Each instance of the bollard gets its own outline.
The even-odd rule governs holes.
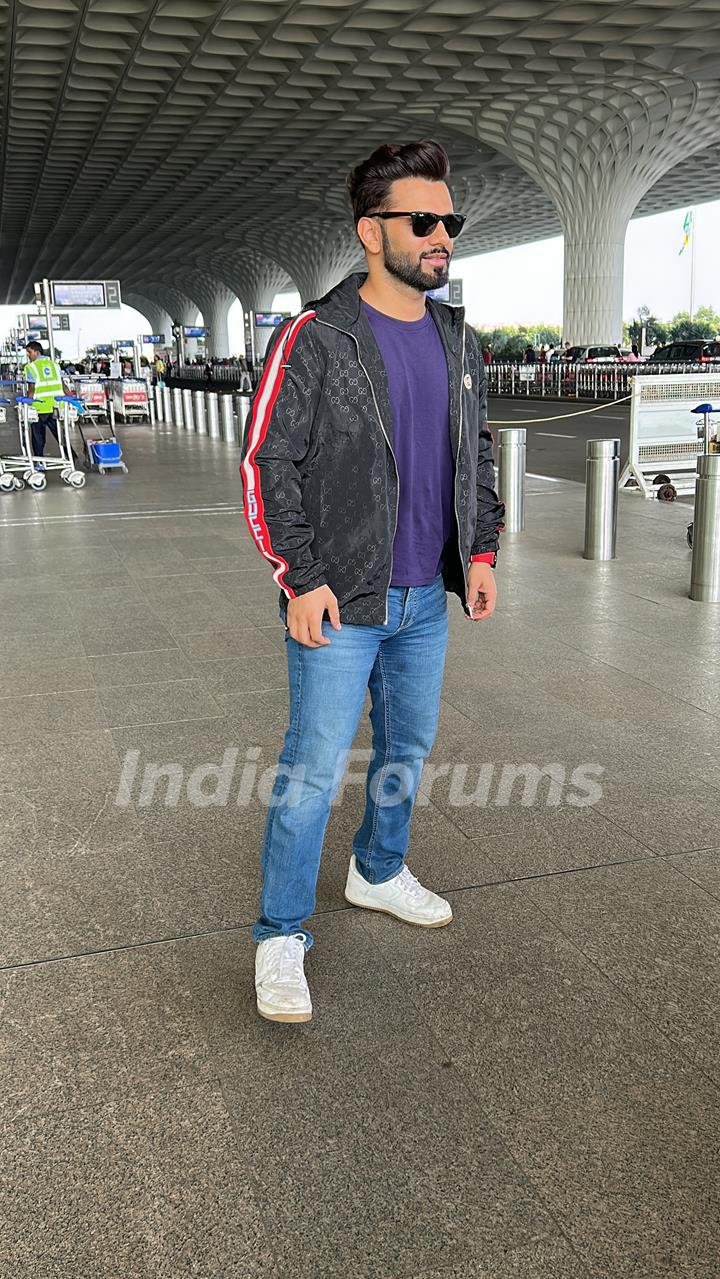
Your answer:
[[[235,444],[235,429],[232,396],[229,394],[224,394],[220,396],[220,413],[222,438],[225,443],[231,444]]]
[[[171,424],[173,419],[172,414],[172,401],[170,388],[166,386],[162,386],[162,401],[163,405],[162,414],[162,418],[166,423]]]
[[[182,394],[180,388],[174,387],[172,391],[172,406],[173,410],[172,419],[175,426],[182,429],[184,423],[183,414],[183,409]]]
[[[206,407],[208,430],[209,437],[213,439],[220,439],[220,429],[218,409],[218,396],[216,392],[206,392]]]
[[[236,425],[236,441],[241,448],[244,440],[245,431],[250,405],[250,397],[246,394],[237,394],[233,397],[235,403]]]
[[[616,558],[618,491],[620,468],[620,439],[598,439],[588,441],[586,451],[586,486],[584,558],[590,560],[607,560]]]
[[[207,436],[207,424],[205,400],[205,393],[201,390],[196,390],[193,392],[194,410],[194,416],[196,432],[200,435]]]
[[[505,532],[522,532],[525,526],[524,512],[526,456],[526,428],[511,428],[498,431],[498,491],[500,499],[505,504]]]
[[[114,435],[116,421],[114,401],[112,392],[110,392],[108,402],[108,408],[110,427]]]
[[[159,422],[164,420],[164,409],[162,391],[162,387],[157,383],[154,388],[154,397],[156,417]]]
[[[183,413],[185,429],[188,431],[194,431],[193,402],[193,394],[191,389],[186,388],[182,390]]]
[[[698,455],[693,525],[690,600],[714,603],[720,602],[720,453]]]
[[[156,422],[155,404],[152,392],[152,388],[148,388],[147,396],[148,410],[148,414],[150,425],[154,426]]]

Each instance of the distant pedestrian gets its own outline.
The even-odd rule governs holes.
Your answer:
[[[534,365],[537,361],[536,351],[533,346],[529,344],[526,348],[524,354],[524,363]]]
[[[483,359],[486,366],[490,365],[492,361],[492,349],[489,343],[483,351]]]

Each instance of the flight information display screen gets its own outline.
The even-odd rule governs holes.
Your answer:
[[[59,307],[105,307],[107,303],[104,282],[89,282],[53,281],[51,285],[52,297],[52,304]]]
[[[255,313],[255,323],[256,327],[277,327],[282,324],[285,319],[288,318],[286,313]]]

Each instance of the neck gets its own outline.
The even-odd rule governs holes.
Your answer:
[[[371,268],[365,281],[359,290],[361,298],[376,310],[393,318],[408,321],[422,319],[426,310],[426,295],[404,284],[383,270],[382,275],[373,272]]]

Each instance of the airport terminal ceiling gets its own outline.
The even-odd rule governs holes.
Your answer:
[[[600,273],[593,246],[612,245],[632,215],[720,197],[720,10],[716,0],[632,3],[456,0],[249,0],[225,5],[198,0],[88,0],[18,0],[0,5],[3,110],[0,245],[0,299],[11,303],[27,301],[39,276],[120,278],[125,292],[153,298],[167,307],[174,293],[199,302],[216,288],[230,290],[251,307],[292,281],[306,299],[335,281],[358,261],[342,183],[349,166],[382,140],[434,136],[451,152],[455,201],[470,217],[458,256],[565,232],[567,255]],[[614,304],[605,282],[597,286],[597,312]]]

